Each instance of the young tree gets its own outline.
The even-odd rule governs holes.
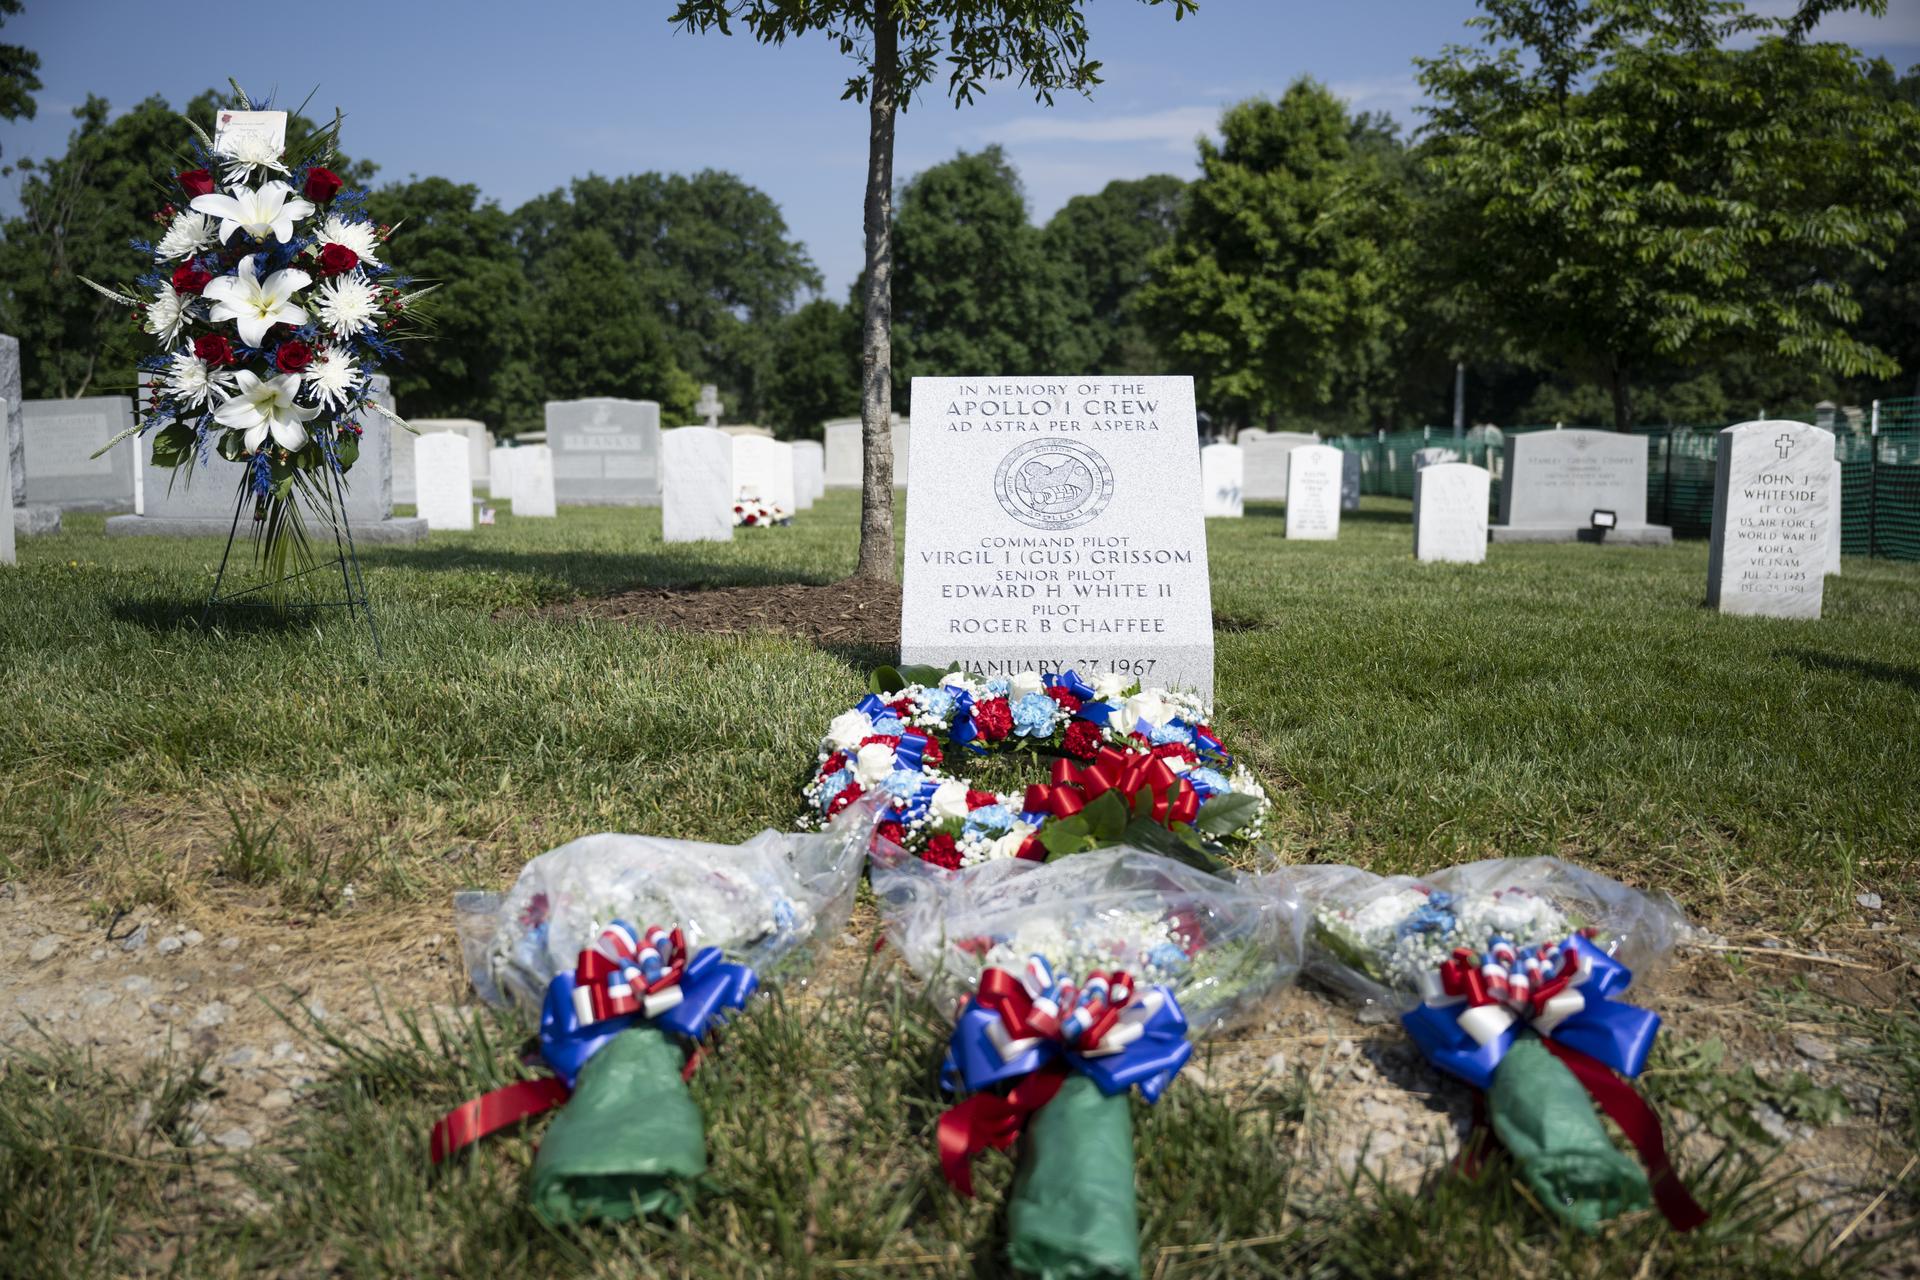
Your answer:
[[[891,233],[895,115],[946,66],[948,95],[958,104],[970,103],[989,80],[1014,79],[1048,104],[1057,90],[1088,92],[1099,82],[1099,62],[1089,59],[1083,0],[680,0],[669,21],[689,31],[730,33],[736,20],[761,43],[777,43],[818,31],[856,62],[843,96],[868,103],[869,135],[864,217],[866,244],[862,365],[863,479],[861,534],[856,578],[894,579],[893,470],[890,449],[891,389]],[[1197,9],[1198,0],[1143,0],[1172,6],[1176,19]]]
[[[1537,360],[1593,378],[1609,391],[1616,430],[1631,426],[1634,377],[1651,366],[1685,364],[1744,347],[1848,377],[1891,372],[1892,360],[1848,330],[1860,313],[1847,277],[1865,263],[1880,268],[1920,194],[1920,113],[1874,89],[1859,53],[1844,45],[1805,42],[1804,31],[1827,3],[1808,3],[1791,19],[1755,18],[1735,0],[1483,0],[1486,49],[1455,46],[1423,65],[1422,80],[1431,95],[1430,156],[1440,189],[1433,241],[1463,308]]]

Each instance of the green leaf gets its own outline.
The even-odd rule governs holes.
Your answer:
[[[1194,825],[1203,833],[1217,837],[1224,836],[1252,823],[1258,815],[1261,802],[1255,797],[1246,793],[1215,796],[1200,807]]]
[[[1130,818],[1126,803],[1116,791],[1108,791],[1089,804],[1077,817],[1085,819],[1090,833],[1094,839],[1103,844],[1116,844],[1123,838]]]
[[[1096,845],[1084,819],[1080,814],[1070,818],[1048,823],[1042,827],[1039,838],[1042,845],[1053,857],[1063,857],[1084,851]]]
[[[335,455],[343,472],[350,469],[358,459],[361,445],[360,437],[348,434],[339,438],[334,445]]]
[[[152,463],[158,467],[173,468],[179,466],[193,456],[196,439],[193,429],[185,423],[176,422],[153,436]]]
[[[882,666],[873,670],[869,677],[868,692],[882,697],[897,692],[906,687],[906,682],[898,670],[891,666]]]
[[[236,432],[224,432],[216,443],[216,450],[223,459],[237,462],[241,460],[244,449],[244,443],[241,434]]]
[[[1190,828],[1171,829],[1147,819],[1136,819],[1125,830],[1123,843],[1171,858],[1212,874],[1221,874],[1227,869],[1225,864],[1208,852]]]

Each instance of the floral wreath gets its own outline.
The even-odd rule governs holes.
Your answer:
[[[1258,840],[1271,804],[1253,772],[1233,760],[1209,726],[1207,707],[1189,695],[1142,687],[1128,676],[1027,672],[991,681],[963,671],[923,668],[877,670],[865,698],[832,721],[818,751],[818,766],[802,793],[812,820],[822,822],[871,794],[884,797],[873,834],[875,849],[895,848],[950,871],[1009,856],[1036,861],[1123,842],[1217,869],[1224,840],[1244,845]],[[957,756],[1023,752],[1052,757],[1050,781],[1012,794],[978,789],[942,769],[950,752]]]

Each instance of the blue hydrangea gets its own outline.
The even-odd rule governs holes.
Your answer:
[[[1005,679],[995,679],[989,681],[986,686],[989,697],[1005,697],[1010,691],[1010,682]]]
[[[1041,737],[1051,736],[1058,704],[1045,694],[1034,693],[1023,696],[1011,709],[1016,736]]]
[[[1209,768],[1197,768],[1190,771],[1185,775],[1188,781],[1203,795],[1208,796],[1224,793],[1231,793],[1232,788],[1228,779],[1217,771]]]
[[[1193,745],[1194,735],[1191,728],[1178,720],[1172,720],[1166,724],[1152,729],[1150,733],[1150,741],[1155,745],[1174,743]]]
[[[905,769],[896,769],[887,776],[882,785],[884,790],[895,799],[903,801],[911,799],[918,793],[923,778],[919,772]]]
[[[902,721],[895,715],[889,713],[873,720],[873,733],[877,735],[896,736],[902,736],[905,727]]]
[[[1003,805],[995,804],[971,810],[965,820],[965,827],[969,835],[984,830],[1004,832],[1010,828],[1015,818]]]
[[[1189,962],[1189,958],[1179,946],[1170,942],[1163,942],[1154,946],[1148,954],[1149,964],[1162,970],[1175,972],[1185,969]]]
[[[834,798],[854,782],[854,777],[850,770],[843,768],[824,780],[817,794],[816,801],[819,807],[824,811],[830,806]]]
[[[919,699],[922,708],[926,713],[944,721],[952,715],[956,706],[955,696],[945,687],[936,687],[926,691]]]

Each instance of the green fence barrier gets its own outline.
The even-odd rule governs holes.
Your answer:
[[[1920,560],[1920,398],[1879,402],[1874,418],[1856,431],[1843,422],[1836,429],[1836,455],[1842,463],[1842,551],[1848,555],[1874,555],[1903,560]],[[1328,443],[1360,457],[1362,494],[1412,498],[1415,453],[1426,448],[1451,449],[1461,460],[1491,471],[1490,513],[1497,516],[1503,479],[1505,438],[1555,427],[1542,424],[1493,429],[1477,428],[1458,439],[1446,428],[1335,437]],[[1677,537],[1710,537],[1717,434],[1726,424],[1659,427],[1637,431],[1649,438],[1647,510],[1649,523],[1670,525]]]

